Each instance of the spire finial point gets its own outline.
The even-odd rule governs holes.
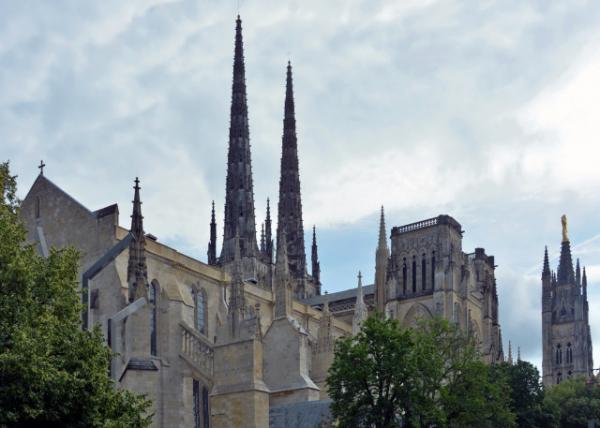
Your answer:
[[[569,242],[568,231],[568,224],[567,217],[564,213],[561,218],[562,228],[562,242]]]

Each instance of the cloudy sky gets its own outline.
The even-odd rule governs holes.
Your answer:
[[[354,286],[357,270],[373,277],[378,207],[385,204],[388,226],[401,225],[447,212],[463,223],[465,251],[481,246],[496,256],[503,336],[522,348],[522,357],[540,363],[540,273],[544,244],[548,244],[555,266],[560,244],[560,214],[568,214],[574,253],[588,266],[596,363],[600,363],[600,256],[600,149],[596,140],[600,132],[600,2],[380,0],[329,1],[311,0],[245,0],[238,6],[243,19],[257,220],[263,221],[266,197],[276,200],[281,139],[286,61],[291,58],[294,72],[305,227],[317,224],[325,289],[333,291]],[[213,198],[222,220],[236,1],[194,0],[0,1],[0,158],[10,160],[24,196],[35,177],[40,158],[47,162],[46,175],[93,210],[118,201],[123,225],[127,224],[134,176],[141,177],[146,229],[182,251],[205,260],[210,204]]]

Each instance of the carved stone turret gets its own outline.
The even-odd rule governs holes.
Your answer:
[[[362,275],[359,270],[358,277],[358,284],[356,297],[356,301],[352,323],[352,334],[355,335],[359,333],[362,324],[368,316],[368,310],[364,301],[363,291],[362,284]]]
[[[315,285],[317,289],[315,294],[320,295],[321,293],[320,272],[321,274],[320,265],[318,254],[318,249],[316,235],[316,228],[317,227],[313,226],[313,234],[311,252],[312,272],[311,272]]]
[[[146,296],[148,279],[145,251],[146,244],[143,223],[143,218],[141,210],[139,179],[136,177],[135,181],[133,207],[131,218],[131,225],[130,232],[134,236],[129,246],[129,254],[127,276],[129,291],[129,301],[131,302],[137,298]]]
[[[267,257],[268,263],[272,263],[273,259],[273,248],[272,227],[272,223],[270,211],[270,202],[268,197],[267,199],[266,215],[265,224],[265,252]]]
[[[215,215],[215,205],[213,199],[212,204],[211,216],[210,231],[210,239],[208,244],[207,259],[209,265],[216,265],[218,261],[216,256],[217,236],[217,230],[216,232],[217,227]]]
[[[384,208],[382,205],[380,218],[378,244],[376,251],[375,278],[375,305],[377,310],[383,314],[385,311],[385,306],[387,298],[387,281],[388,263],[390,255],[387,243],[387,238],[384,213]]]

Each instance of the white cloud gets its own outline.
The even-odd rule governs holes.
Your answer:
[[[465,247],[483,245],[497,256],[504,337],[523,341],[539,334],[539,269],[544,243],[558,236],[558,217],[566,211],[573,220],[574,242],[583,242],[600,233],[595,224],[600,203],[598,165],[600,154],[594,137],[600,134],[595,105],[600,96],[600,57],[596,52],[600,7],[593,5],[533,5],[525,2],[415,1],[410,2],[358,0],[349,2],[291,1],[271,0],[257,4],[242,2],[257,220],[262,220],[267,195],[276,207],[285,63],[291,56],[294,70],[305,224],[347,231],[386,204],[389,226],[447,212],[457,217],[467,231]],[[106,1],[90,7],[59,0],[32,8],[28,2],[0,2],[0,147],[19,175],[22,196],[34,178],[40,157],[46,161],[48,176],[92,209],[118,201],[123,225],[127,224],[133,177],[140,175],[147,230],[203,259],[211,199],[216,199],[218,216],[222,218],[235,4],[201,1]],[[573,249],[589,266],[591,289],[600,283],[598,271],[599,244],[594,239]],[[325,258],[343,267],[353,262],[336,257],[336,248],[321,248]],[[524,357],[539,358],[537,347],[523,343]],[[335,284],[354,284],[355,269],[349,269],[348,278],[335,278]]]

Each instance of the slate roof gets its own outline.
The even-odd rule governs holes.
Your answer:
[[[314,296],[306,299],[301,300],[302,303],[314,306],[323,304],[325,300],[329,300],[329,302],[339,301],[349,299],[356,298],[357,288],[354,288],[332,293],[325,295]],[[372,284],[361,287],[363,288],[363,295],[366,296],[370,294],[374,294],[374,285]]]

